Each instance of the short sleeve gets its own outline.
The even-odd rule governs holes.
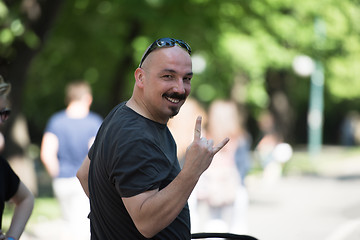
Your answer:
[[[1,164],[0,164],[3,169],[1,171],[4,175],[3,174],[5,184],[4,193],[4,200],[7,201],[14,196],[18,189],[20,181],[19,177],[16,174],[9,165],[5,159],[1,159]]]
[[[90,148],[87,155],[90,160],[93,158],[94,147],[94,143],[93,143]]]
[[[169,174],[171,170],[171,165],[170,160],[166,158],[165,154],[155,145],[145,140],[141,140],[139,141],[134,141],[126,144],[126,146],[119,146],[118,151],[111,167],[110,174],[110,179],[115,186],[121,197],[131,197],[146,191],[160,188],[160,184]]]
[[[60,116],[60,113],[57,113],[50,117],[50,118],[47,123],[45,127],[45,131],[43,132],[50,132],[56,135],[57,135],[59,130],[58,130],[56,122],[57,122],[57,118],[58,120]]]

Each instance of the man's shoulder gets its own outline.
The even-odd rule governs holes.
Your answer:
[[[65,111],[66,110],[61,110],[57,112],[56,112],[52,115],[51,116],[48,121],[48,126],[53,126],[55,124],[61,124],[67,117]]]
[[[103,122],[102,131],[105,135],[110,136],[108,135],[115,136],[119,140],[121,139],[128,143],[132,141],[150,142],[154,142],[158,137],[162,131],[166,130],[166,126],[155,122],[142,116],[131,109],[124,104],[119,104],[110,112]]]
[[[65,109],[55,112],[53,115],[51,115],[50,119],[54,119],[66,117],[66,114]]]
[[[112,110],[106,118],[105,121],[109,123],[111,125],[113,125],[113,127],[131,131],[138,130],[145,130],[142,126],[146,124],[143,117],[124,104],[126,103],[121,103],[112,109]]]
[[[89,118],[94,121],[97,122],[102,122],[103,120],[102,116],[99,114],[95,112],[91,111],[90,111],[88,115],[88,119]]]

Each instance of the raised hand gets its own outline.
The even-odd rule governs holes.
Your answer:
[[[215,146],[213,140],[209,140],[201,136],[201,125],[202,119],[200,115],[196,121],[194,133],[194,140],[187,149],[185,156],[184,170],[190,171],[190,173],[194,174],[198,177],[209,167],[215,154],[223,148],[228,142],[230,138],[226,138]]]

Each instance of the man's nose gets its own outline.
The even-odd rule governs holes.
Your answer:
[[[180,94],[184,94],[185,93],[185,89],[183,80],[182,79],[178,79],[176,82],[176,86],[174,87],[174,91]]]

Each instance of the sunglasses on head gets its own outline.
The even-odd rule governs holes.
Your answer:
[[[172,38],[161,38],[157,40],[150,45],[144,54],[140,62],[139,67],[141,67],[144,61],[149,54],[155,49],[165,47],[172,47],[176,45],[180,46],[182,48],[186,49],[189,54],[191,55],[191,48],[185,41]]]
[[[2,122],[4,122],[9,118],[11,111],[10,109],[3,109],[5,110],[1,110],[0,113],[0,118]]]

